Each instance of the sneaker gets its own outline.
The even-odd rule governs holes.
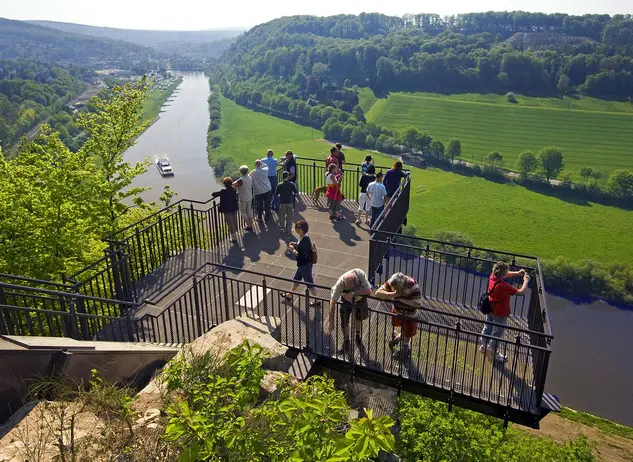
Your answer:
[[[319,300],[314,300],[309,303],[310,308],[311,307],[320,307],[321,305],[321,301]]]
[[[357,219],[355,222],[356,225],[359,226],[361,225],[361,221]]]
[[[498,362],[503,363],[507,361],[507,356],[504,355],[500,353],[497,353],[495,356],[495,361]]]
[[[486,353],[487,349],[486,345],[483,345],[483,344],[479,346],[479,351],[482,353]]]
[[[281,293],[282,298],[287,302],[292,302],[292,295],[288,293]]]
[[[341,220],[345,220],[345,217],[343,216],[340,216],[336,217],[336,220],[341,221]]]

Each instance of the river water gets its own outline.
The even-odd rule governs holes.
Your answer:
[[[125,160],[133,162],[140,161],[149,156],[153,163],[156,158],[165,156],[169,159],[175,173],[173,177],[162,178],[155,165],[151,165],[146,173],[136,178],[132,186],[152,187],[141,196],[147,201],[157,201],[163,192],[164,185],[168,184],[178,195],[173,200],[184,199],[207,200],[212,192],[220,188],[208,163],[206,147],[207,130],[209,122],[208,102],[209,88],[208,78],[202,72],[177,72],[183,75],[183,81],[163,108],[159,119],[140,136],[136,144],[125,153]]]
[[[601,302],[579,303],[548,294],[547,301],[554,338],[546,388],[548,392],[558,395],[563,405],[594,414],[625,424],[633,426],[633,310],[624,310]],[[139,137],[138,143],[127,151],[125,160],[138,161],[149,155],[152,159],[162,153],[167,154],[176,174],[171,178],[162,178],[153,165],[135,181],[134,186],[152,186],[144,195],[145,200],[157,200],[165,184],[169,184],[179,194],[176,198],[205,200],[219,187],[208,164],[206,150],[206,137],[209,120],[207,101],[209,94],[208,80],[202,72],[182,72],[184,79],[155,124]]]

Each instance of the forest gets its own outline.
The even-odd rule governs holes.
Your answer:
[[[357,103],[344,84],[367,86],[378,92],[395,91],[485,92],[503,93],[511,91],[548,96],[577,92],[589,95],[617,99],[631,98],[633,90],[633,18],[629,15],[592,15],[578,16],[517,12],[491,12],[442,17],[432,14],[406,15],[401,18],[378,14],[342,15],[323,18],[304,16],[280,18],[254,28],[238,38],[220,62],[219,77],[232,82],[248,82],[254,88],[308,101],[315,99],[322,103],[349,110]]]
[[[7,148],[17,142],[21,136],[45,118],[53,116],[49,122],[68,146],[73,147],[74,143],[73,139],[79,132],[71,117],[72,112],[66,105],[87,87],[87,83],[93,76],[89,70],[76,66],[61,67],[41,63],[31,60],[1,60],[0,65],[0,146]]]
[[[44,62],[53,62],[59,65],[69,65],[74,64],[93,67],[105,65],[125,69],[141,69],[148,70],[158,57],[158,51],[128,42],[69,33],[20,21],[16,21],[0,18],[0,59],[32,59]]]

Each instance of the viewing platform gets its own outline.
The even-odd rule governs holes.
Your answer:
[[[310,235],[318,250],[318,262],[313,269],[319,307],[309,306],[314,297],[302,285],[290,304],[281,295],[290,289],[297,264],[287,248],[298,237],[282,234],[275,220],[240,235],[239,245],[232,245],[216,200],[201,202],[182,200],[109,238],[105,257],[59,284],[23,281],[11,276],[0,277],[0,334],[43,335],[88,339],[145,342],[172,345],[184,345],[223,322],[242,315],[273,325],[278,341],[299,353],[305,354],[329,368],[405,390],[536,428],[542,416],[561,407],[557,398],[544,392],[552,339],[544,297],[540,262],[534,257],[457,245],[399,234],[408,214],[411,180],[405,179],[372,229],[354,224],[358,193],[359,166],[347,165],[343,187],[345,220],[330,221],[324,196],[317,201],[309,193],[323,176],[324,162],[299,159],[298,186],[302,193],[296,205],[294,220],[307,220]],[[362,323],[361,342],[344,352],[339,316],[331,331],[326,324],[331,288],[341,274],[354,267],[364,270],[376,288],[394,273],[403,272],[419,281],[424,305],[412,318],[391,314],[391,303],[369,298],[370,316]],[[525,268],[532,276],[528,293],[512,300],[512,312],[504,338],[497,342],[497,351],[508,357],[506,362],[496,362],[478,350],[484,318],[476,307],[480,294],[486,290],[489,273],[497,260],[505,260],[514,268]],[[413,337],[411,358],[394,356],[388,345],[394,331],[392,324],[394,316],[417,324],[418,334]]]

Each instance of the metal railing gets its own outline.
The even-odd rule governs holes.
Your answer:
[[[327,325],[330,287],[311,285],[317,290],[315,298],[307,289],[293,295],[291,304],[284,297],[294,280],[212,263],[205,263],[195,270],[186,289],[174,300],[156,313],[138,312],[136,304],[58,291],[29,288],[35,297],[49,297],[51,304],[43,309],[11,306],[3,301],[0,305],[0,332],[16,335],[38,335],[61,336],[84,339],[148,342],[175,345],[190,342],[220,323],[243,316],[277,324],[275,335],[284,345],[347,364],[351,369],[360,368],[461,396],[470,397],[510,409],[537,415],[543,390],[541,384],[545,376],[549,359],[548,336],[539,332],[528,332],[533,341],[525,342],[525,331],[509,326],[510,338],[497,339],[493,351],[506,355],[508,360],[505,366],[500,368],[478,351],[483,321],[422,309],[413,317],[391,313],[391,303],[368,297],[367,319],[362,323],[361,341],[344,350],[340,311],[343,305],[336,303],[336,314],[333,325]],[[416,333],[411,344],[411,358],[392,352],[388,343],[395,332],[394,321],[415,326]],[[124,317],[92,314],[78,311],[76,307],[89,301],[117,305],[123,303],[129,307]],[[0,283],[4,293],[16,288],[9,284]],[[316,300],[321,303],[320,308],[311,304]]]

